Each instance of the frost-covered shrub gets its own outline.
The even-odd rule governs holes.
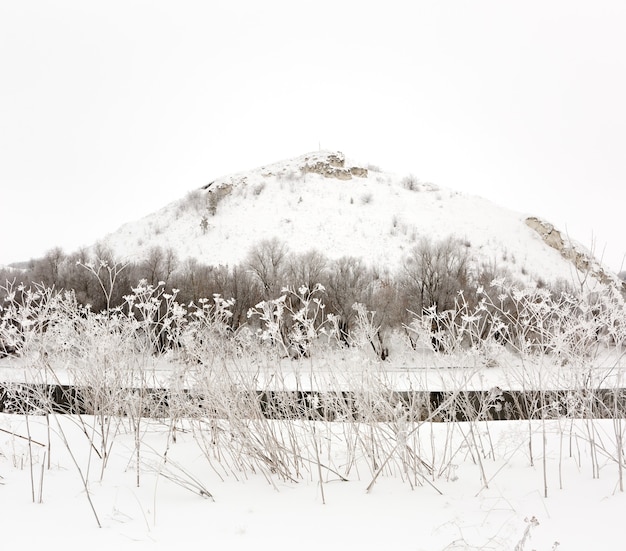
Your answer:
[[[262,322],[262,327],[257,334],[262,343],[267,343],[278,350],[282,355],[290,357],[308,357],[313,344],[321,334],[325,334],[326,320],[324,316],[325,307],[321,298],[325,288],[318,283],[314,288],[310,289],[306,286],[300,286],[297,291],[292,288],[283,288],[281,296],[276,299],[261,302],[248,311],[248,318],[256,317]]]
[[[212,299],[200,299],[197,304],[191,303],[187,311],[186,323],[183,330],[178,337],[186,361],[192,361],[204,365],[211,365],[218,359],[227,357],[228,355],[237,356],[237,346],[234,340],[230,322],[232,315],[231,309],[235,301],[231,299],[225,299],[216,293]]]
[[[368,205],[368,204],[372,203],[373,197],[374,196],[370,193],[364,193],[366,194],[361,195],[360,200],[361,204],[364,205]]]
[[[402,179],[401,183],[404,188],[410,191],[419,191],[420,180],[413,175],[408,175]]]
[[[203,212],[206,208],[207,204],[206,193],[204,190],[198,189],[193,190],[189,191],[179,205],[179,212],[186,210],[192,210],[198,213]]]
[[[411,312],[410,321],[404,325],[411,342],[416,347],[417,340],[427,332],[430,336],[432,348],[437,352],[455,354],[476,351],[497,361],[498,350],[504,347],[512,352],[522,361],[566,365],[580,372],[595,368],[602,357],[612,350],[617,362],[624,350],[626,317],[624,298],[617,289],[607,288],[601,293],[574,294],[563,291],[555,292],[545,288],[519,286],[509,283],[503,278],[496,278],[487,287],[479,286],[472,300],[468,301],[463,292],[458,292],[452,308],[440,309],[434,304],[420,313]]]

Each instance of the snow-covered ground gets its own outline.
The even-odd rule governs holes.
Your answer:
[[[549,357],[523,361],[502,347],[497,365],[485,364],[485,357],[475,354],[437,354],[426,351],[422,354],[396,356],[396,362],[379,362],[365,351],[342,350],[328,353],[320,358],[304,359],[277,358],[269,365],[266,359],[230,363],[232,376],[260,390],[352,390],[363,385],[372,376],[394,390],[445,391],[461,389],[471,391],[487,390],[496,387],[506,390],[522,390],[526,388],[559,389],[578,389],[583,379],[589,388],[610,388],[626,386],[626,357],[615,350],[607,350],[597,354],[592,363],[581,365],[558,365]],[[48,362],[52,370],[28,358],[5,358],[0,361],[0,381],[10,383],[80,384],[85,373],[61,361]],[[168,388],[176,377],[190,388],[206,369],[173,360],[170,354],[164,356],[152,358],[141,367],[141,383],[156,388]],[[131,363],[117,369],[128,373],[124,380],[129,381],[139,373],[138,368]]]
[[[384,422],[374,420],[389,389],[468,390],[474,388],[562,388],[589,375],[588,386],[623,387],[623,358],[610,353],[597,355],[584,374],[573,367],[551,364],[548,356],[519,357],[502,348],[500,366],[481,365],[471,353],[457,356],[422,352],[422,366],[394,366],[368,358],[367,349],[346,349],[299,361],[285,359],[265,364],[252,358],[223,360],[195,366],[148,354],[126,362],[129,375],[103,359],[114,381],[132,381],[137,375],[146,383],[196,382],[222,414],[218,419],[173,414],[164,419],[136,418],[132,393],[121,394],[114,400],[128,415],[77,416],[0,413],[0,515],[4,545],[48,546],[57,542],[72,550],[94,541],[101,548],[140,549],[204,545],[222,549],[350,549],[487,550],[621,549],[624,538],[621,524],[626,498],[621,488],[626,423],[622,412],[610,420],[593,420],[547,414],[545,421],[511,421],[435,422],[412,419],[401,411]],[[297,419],[269,420],[247,414],[237,397],[250,388],[358,390],[371,405],[372,419],[333,421]],[[2,381],[92,381],[94,396],[106,396],[97,362],[73,365],[35,356],[2,360]],[[445,364],[464,362],[465,367],[451,369]],[[110,454],[105,462],[100,456],[105,449]]]
[[[357,457],[344,482],[335,472],[306,463],[296,481],[287,481],[272,473],[239,472],[220,464],[216,456],[210,464],[191,433],[178,430],[177,442],[169,444],[168,461],[163,461],[169,427],[165,423],[147,422],[143,425],[139,486],[137,486],[135,440],[127,420],[123,423],[101,480],[99,462],[76,418],[51,417],[49,432],[45,416],[0,415],[0,513],[3,547],[50,548],[176,549],[189,546],[222,549],[411,549],[415,550],[508,549],[566,550],[621,549],[624,543],[623,523],[626,495],[619,490],[613,423],[595,421],[596,448],[591,448],[587,424],[550,422],[546,425],[544,454],[542,426],[516,422],[496,422],[477,424],[434,424],[421,427],[423,469],[420,476],[404,472],[396,456],[368,490],[375,474],[367,458]],[[331,464],[344,475],[346,457],[335,441],[331,454],[320,459],[321,464]],[[344,434],[344,428],[337,424],[318,429],[321,441]],[[529,433],[534,447],[534,465],[529,458]],[[436,466],[443,474],[429,475],[427,464]],[[86,479],[93,511],[80,475]],[[95,424],[93,418],[84,418],[87,428]],[[436,454],[430,451],[429,442],[435,442]],[[199,495],[201,487],[213,497]]]

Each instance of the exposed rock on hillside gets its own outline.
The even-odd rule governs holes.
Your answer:
[[[588,253],[578,249],[570,240],[564,240],[560,231],[555,228],[552,224],[535,217],[528,217],[525,221],[527,225],[538,233],[546,244],[555,249],[560,253],[562,257],[571,262],[583,274],[590,274],[603,284],[610,284],[617,285],[626,291],[626,282],[621,281],[612,274],[607,273],[597,260]]]
[[[545,243],[562,253],[564,249],[565,245],[560,232],[551,224],[545,221],[543,221],[535,217],[528,217],[525,222],[530,227],[534,230],[541,236]]]
[[[320,157],[314,154],[311,158],[307,157],[304,158],[304,163],[301,167],[301,171],[305,173],[316,173],[328,178],[334,178],[342,180],[349,180],[354,176],[364,178],[368,177],[368,169],[360,167],[345,167],[345,156],[340,152]]]

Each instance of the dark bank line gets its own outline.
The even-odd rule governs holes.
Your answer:
[[[502,390],[498,388],[482,391],[469,390],[453,391],[394,391],[372,394],[365,391],[341,391],[235,390],[228,396],[222,393],[211,396],[196,393],[191,390],[183,390],[174,394],[166,388],[98,388],[51,384],[0,383],[0,412],[39,414],[51,413],[68,414],[140,415],[144,417],[159,418],[204,416],[218,418],[227,418],[235,412],[249,418],[318,420],[335,421],[368,421],[391,422],[399,420],[447,422],[452,421],[548,419],[562,417],[608,419],[626,416],[626,388],[612,389],[606,388],[575,390]]]

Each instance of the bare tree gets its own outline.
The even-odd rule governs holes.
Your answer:
[[[66,257],[63,251],[60,247],[56,247],[46,252],[43,258],[35,263],[34,279],[39,282],[43,283],[47,286],[54,287],[60,287],[60,275],[61,267]]]
[[[341,338],[347,342],[349,334],[356,316],[356,312],[353,307],[354,303],[371,304],[371,285],[372,277],[367,267],[361,258],[351,257],[346,256],[334,261],[330,266],[326,277],[323,282],[326,292],[326,303],[328,311],[335,314],[339,317],[340,333]]]
[[[314,250],[305,253],[292,255],[287,264],[286,277],[287,281],[284,283],[297,288],[303,285],[310,289],[314,289],[316,285],[322,282],[328,270],[328,260],[321,252]]]
[[[95,279],[84,267],[90,260],[90,256],[87,250],[83,248],[69,255],[63,265],[61,271],[61,279],[63,282],[63,288],[74,290],[78,303],[84,305],[89,304],[93,305],[99,298],[101,294],[101,290]]]
[[[413,312],[419,316],[425,313],[430,321],[433,347],[437,350],[442,350],[441,334],[450,329],[449,312],[454,310],[458,293],[469,289],[470,272],[468,251],[461,241],[451,236],[437,243],[423,238],[418,245],[413,248],[404,262],[399,278],[405,304],[405,312]]]
[[[156,286],[160,282],[168,284],[172,275],[178,264],[178,260],[175,252],[171,247],[164,249],[158,245],[150,249],[145,260],[140,266],[141,276],[146,279],[151,285]]]
[[[201,298],[210,297],[213,291],[208,288],[209,274],[209,267],[201,263],[195,258],[189,257],[182,263],[180,268],[173,277],[172,286],[179,289],[178,297],[181,303],[188,303],[192,301],[196,302]]]
[[[435,307],[437,311],[442,312],[454,308],[456,294],[460,291],[468,288],[470,279],[469,264],[469,253],[460,240],[449,237],[441,241],[435,243],[423,238],[420,243],[412,249],[403,264],[400,279],[406,298],[408,307],[417,313],[421,313],[425,309]]]
[[[235,266],[230,273],[228,287],[225,288],[222,295],[227,298],[234,298],[235,302],[231,308],[232,315],[230,322],[235,330],[247,322],[247,311],[263,299],[263,294],[260,285],[257,284],[256,277],[242,266]]]
[[[285,282],[285,274],[287,266],[288,247],[285,243],[276,238],[262,241],[252,248],[247,257],[246,266],[259,282],[262,288],[265,299],[275,298],[279,293],[281,288]]]

